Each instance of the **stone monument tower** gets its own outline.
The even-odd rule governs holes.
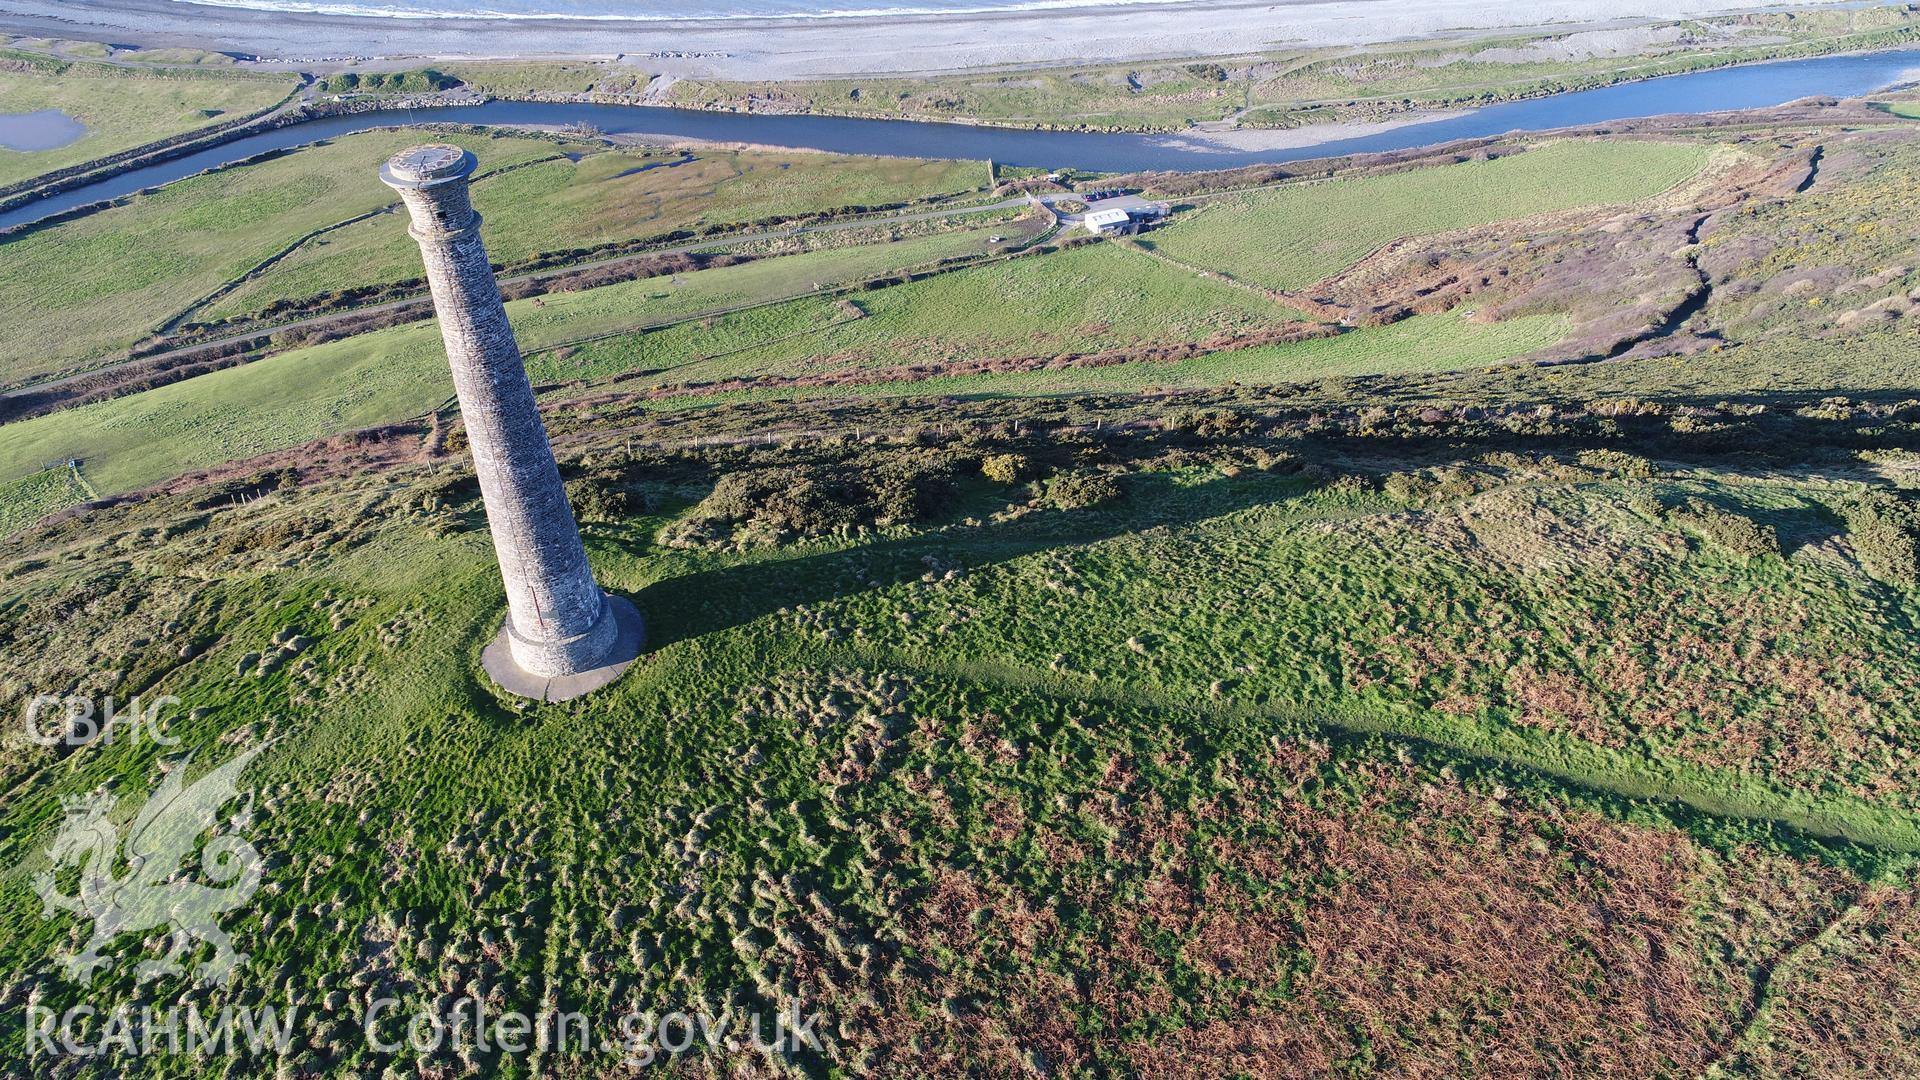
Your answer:
[[[644,633],[639,613],[624,599],[603,592],[594,580],[479,231],[480,219],[470,204],[468,179],[477,164],[473,155],[456,146],[432,143],[396,153],[381,170],[381,180],[399,192],[412,218],[410,233],[420,246],[504,584],[509,609],[500,635],[482,656],[485,669],[504,689],[551,702],[577,696],[613,681],[638,654]]]

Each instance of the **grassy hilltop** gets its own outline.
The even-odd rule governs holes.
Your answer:
[[[356,1021],[373,994],[427,1007],[443,987],[477,982],[505,1008],[547,1003],[605,1018],[633,1004],[700,1003],[742,1015],[796,995],[834,1020],[828,1052],[792,1063],[801,1074],[881,1073],[944,1056],[943,1075],[1007,1067],[1037,1051],[1064,1072],[1273,1069],[1302,1074],[1413,1063],[1474,1073],[1473,1047],[1500,1038],[1532,1066],[1601,1074],[1782,1073],[1863,1048],[1844,1033],[1896,1022],[1846,984],[1904,986],[1915,926],[1904,869],[1920,838],[1912,791],[1909,649],[1912,531],[1867,500],[1884,431],[1911,411],[1836,404],[1721,419],[1768,456],[1729,459],[1727,436],[1607,404],[1428,421],[1417,379],[1383,416],[1333,403],[1359,387],[1331,382],[1311,398],[1217,394],[1180,413],[1122,398],[1026,406],[872,404],[797,417],[736,405],[693,427],[607,407],[554,418],[599,575],[647,610],[653,650],[613,692],[574,705],[524,709],[475,681],[472,658],[492,629],[499,596],[471,482],[454,463],[405,465],[325,480],[290,467],[89,515],[12,541],[5,631],[25,649],[13,685],[177,693],[170,731],[203,750],[272,737],[253,834],[287,885],[234,924],[255,958],[233,987],[195,1000],[299,1006],[311,1014],[297,1069],[460,1064],[456,1054],[369,1054]],[[13,756],[9,862],[33,867],[54,796],[108,782],[144,791],[156,762],[150,746]],[[57,1006],[79,998],[42,968],[67,932],[15,876],[3,889],[14,991]],[[697,449],[794,420],[886,434]],[[87,1000],[165,1001],[178,991],[117,975]],[[1892,1072],[1909,1039],[1886,1038],[1868,1066]],[[489,1071],[524,1075],[537,1064],[467,1053]]]
[[[822,1016],[822,1047],[785,1056],[697,1046],[661,1070],[682,1076],[1909,1076],[1917,1057],[1920,686],[1920,375],[1915,366],[1920,128],[1859,103],[1813,103],[1712,123],[1654,123],[1305,171],[1125,180],[1177,204],[1173,222],[1138,237],[1076,242],[973,164],[614,148],[569,137],[459,135],[483,160],[475,195],[597,578],[646,614],[649,651],[605,692],[553,706],[507,697],[477,672],[503,607],[497,569],[433,323],[376,324],[414,299],[402,230],[368,171],[402,136],[371,133],[205,176],[0,244],[13,378],[98,366],[85,395],[0,426],[0,697],[169,695],[170,749],[127,739],[69,748],[0,741],[0,1062],[47,1076],[623,1076],[623,1047],[517,1054],[471,1044],[379,1049],[364,1030],[377,1000],[440,1016],[471,996],[496,1012],[581,1013],[605,1032],[628,1010],[700,1010],[734,1025],[794,1005]],[[84,989],[59,964],[91,927],[43,904],[66,797],[109,791],[120,823],[182,757],[194,775],[258,746],[239,830],[267,858],[263,888],[222,923],[248,958],[223,987],[139,975],[166,936],[128,933]],[[282,1056],[21,1057],[29,1006],[292,1008],[298,1034]],[[114,383],[129,344],[196,304],[161,348],[236,347]],[[163,273],[110,252],[180,234]],[[100,272],[59,274],[68,251],[95,252]],[[312,189],[277,201],[274,181],[305,173]]]

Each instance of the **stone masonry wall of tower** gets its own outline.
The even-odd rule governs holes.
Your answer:
[[[383,179],[400,191],[413,219],[411,234],[419,243],[507,595],[512,656],[521,667],[538,676],[565,675],[594,667],[610,652],[617,632],[606,598],[593,577],[479,231],[479,218],[470,206],[467,183],[474,159],[456,148],[432,146],[402,152],[383,171]]]

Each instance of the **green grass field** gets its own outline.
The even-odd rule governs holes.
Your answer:
[[[264,109],[287,97],[295,86],[293,78],[242,72],[143,70],[44,59],[0,51],[0,113],[24,113],[57,108],[85,124],[88,132],[75,142],[56,149],[28,152],[0,148],[0,184],[14,182]],[[8,55],[19,60],[7,65]]]
[[[710,381],[744,375],[790,374],[809,367],[875,367],[995,358],[1015,358],[1202,340],[1219,333],[1248,332],[1297,320],[1299,314],[1253,293],[1200,277],[1124,247],[1102,244],[968,269],[853,297],[864,316],[838,320],[818,334],[800,332],[826,325],[815,314],[828,306],[817,302],[749,316],[759,327],[749,330],[734,319],[718,338],[704,324],[601,343],[577,359],[583,370],[603,374],[643,368],[670,368],[675,381]]]
[[[1291,185],[1274,190],[1208,200],[1203,208],[1144,238],[1146,245],[1185,262],[1226,272],[1242,280],[1280,289],[1298,289],[1343,269],[1392,240],[1557,210],[1628,202],[1658,194],[1696,174],[1712,152],[1699,145],[1658,142],[1569,140],[1542,145],[1515,156],[1373,177]]]
[[[625,389],[673,388],[738,378],[779,378],[813,372],[1035,357],[1205,340],[1223,332],[1250,333],[1292,322],[1298,314],[1253,293],[1201,277],[1122,245],[1105,244],[993,264],[854,295],[850,301],[804,298],[630,334],[636,326],[773,300],[982,250],[989,225],[877,245],[839,248],[704,271],[512,302],[508,307],[535,382],[572,381],[640,371]],[[130,490],[190,469],[287,447],[321,436],[421,415],[451,393],[435,326],[414,324],[307,348],[121,399],[0,427],[0,476],[17,476],[50,459],[82,457],[88,477],[103,493]],[[1565,333],[1565,320],[1543,315],[1495,325],[1436,315],[1326,340],[1232,351],[1178,362],[1138,362],[1107,367],[949,376],[808,388],[775,384],[712,395],[681,391],[659,406],[679,409],[717,401],[934,393],[1020,395],[1244,383],[1281,385],[1365,373],[1433,372],[1483,366],[1544,347]]]
[[[872,247],[837,249],[684,275],[680,285],[655,279],[514,302],[509,307],[536,381],[571,380],[658,368],[630,386],[671,385],[835,369],[1001,358],[1202,340],[1226,330],[1248,332],[1293,321],[1296,313],[1240,289],[1204,279],[1118,245],[1102,245],[962,270],[853,297],[865,316],[851,319],[838,301],[808,299],[580,345],[564,355],[543,349],[651,321],[775,298],[981,249],[977,229]],[[416,416],[446,399],[449,385],[436,328],[418,323],[321,345],[118,400],[0,427],[0,476],[58,457],[82,457],[91,481],[104,492],[126,491],[194,467],[290,446],[322,435]],[[1489,327],[1441,317],[1319,342],[1186,362],[1009,377],[996,375],[933,381],[928,392],[1051,392],[1155,383],[1190,385],[1211,380],[1296,381],[1360,371],[1430,370],[1490,363],[1551,343],[1564,324],[1546,317]],[[912,384],[880,384],[857,393],[914,393]],[[790,398],[808,391],[777,388],[744,396]]]
[[[853,298],[865,315],[853,320],[833,301],[803,301],[664,330],[586,343],[562,358],[544,352],[529,358],[535,378],[590,378],[633,371],[650,373],[622,381],[623,388],[673,388],[738,378],[801,376],[813,371],[1040,357],[1065,352],[1203,339],[1216,330],[1250,331],[1289,320],[1295,313],[1238,290],[1199,279],[1118,246],[1104,246],[965,271]],[[1292,383],[1360,374],[1450,371],[1493,363],[1553,344],[1566,330],[1565,320],[1545,315],[1485,325],[1442,314],[1333,338],[1240,349],[1187,360],[953,376],[931,372],[915,379],[811,388],[812,394],[1036,394],[1220,385]],[[716,400],[792,397],[791,388],[729,392]],[[976,309],[1003,312],[991,322],[968,317]],[[682,407],[687,401],[676,395],[663,407]]]
[[[13,240],[0,270],[0,308],[20,315],[0,329],[0,380],[18,380],[78,366],[129,346],[167,319],[313,231],[390,204],[393,194],[374,177],[380,161],[419,134],[369,131],[261,164],[184,180],[123,206]],[[894,201],[962,185],[978,167],[964,164],[724,154],[689,161],[603,151],[573,162],[561,156],[566,147],[542,140],[456,136],[481,157],[483,170],[512,169],[476,182],[475,195],[494,259],[511,261],[542,252],[648,235],[707,220],[731,222],[855,203]],[[398,218],[382,215],[327,233],[214,305],[202,319],[257,309],[271,300],[419,277],[418,254]],[[729,209],[709,210],[708,199],[718,199]],[[547,156],[556,160],[514,169]]]
[[[484,62],[464,61],[438,65],[439,69],[462,80],[471,90],[503,97],[512,97],[540,93],[596,93],[609,94],[634,93],[644,89],[651,77],[642,68],[623,63],[608,64],[578,61],[514,62]]]
[[[958,192],[986,183],[983,164],[858,158],[798,153],[708,151],[700,154],[599,152],[574,161],[559,158],[477,183],[474,193],[493,260],[509,264],[543,253],[712,225],[727,225],[851,206],[878,206]],[[409,238],[388,219],[373,219],[326,234],[208,308],[202,318],[215,319],[257,311],[276,300],[298,300],[347,286],[377,284],[419,276],[418,254]]]
[[[0,483],[0,536],[9,535],[49,515],[77,504],[91,497],[75,480],[72,471],[62,465]]]
[[[1223,351],[1176,362],[1138,362],[1096,367],[922,378],[814,389],[811,395],[876,397],[938,395],[981,397],[1119,393],[1241,385],[1250,387],[1295,385],[1367,375],[1401,375],[1445,372],[1484,367],[1551,345],[1565,333],[1566,321],[1552,316],[1533,316],[1490,325],[1470,322],[1452,314],[1416,317],[1387,326],[1291,344]],[[794,392],[745,390],[726,394],[666,399],[661,408],[682,408],[695,403],[780,399]],[[645,386],[643,379],[625,385]]]
[[[509,309],[526,352],[551,350],[555,345],[729,308],[766,303],[933,264],[945,259],[986,255],[989,237],[1013,231],[1004,221],[972,225],[960,217],[950,229],[896,241],[835,247],[799,254],[767,257],[740,265],[643,280],[514,302]],[[569,370],[542,365],[556,363],[545,351],[529,357],[529,369],[537,380],[592,377],[631,369],[601,365]],[[648,359],[669,366],[684,364],[721,347],[714,343],[698,349],[689,341],[687,351],[678,355],[650,352]],[[710,332],[740,316],[719,316],[712,325],[700,322],[699,329]]]
[[[7,357],[0,381],[14,382],[87,364],[144,338],[162,321],[317,228],[388,205],[393,195],[374,175],[383,158],[420,137],[415,132],[375,132],[352,136],[253,166],[219,171],[183,180],[121,206],[10,240],[0,270],[0,308],[14,315],[0,330],[0,351]],[[474,149],[489,169],[559,153],[561,148],[539,140],[463,136],[455,139]],[[404,236],[397,218],[381,217],[381,224]]]
[[[189,469],[293,445],[328,434],[417,416],[446,400],[452,388],[436,323],[423,322],[318,345],[136,395],[0,427],[0,473],[15,478],[46,461],[81,456],[89,479],[104,492],[128,490]],[[508,307],[524,350],[534,350],[577,338],[712,309],[781,298],[827,283],[863,278],[982,250],[988,226],[882,244],[783,257],[682,275],[680,283],[651,279],[512,302]],[[536,378],[574,377],[561,362],[544,369],[537,360],[530,368]]]
[[[89,480],[103,495],[137,489],[191,469],[281,449],[337,432],[423,415],[452,394],[440,343],[431,325],[379,332],[271,358],[116,400],[0,427],[0,476],[64,455],[82,457]],[[1052,394],[1239,382],[1251,385],[1312,382],[1331,376],[1480,367],[1550,344],[1564,327],[1549,316],[1485,326],[1445,315],[1357,332],[1330,341],[1264,347],[1174,363],[1144,363],[1075,371],[932,378],[846,387],[747,389],[718,395],[683,394],[658,403],[664,409],[691,409],[724,401],[963,394],[973,396]],[[591,347],[582,348],[589,365],[538,355],[528,365],[534,379],[580,377],[620,369],[596,359]],[[792,310],[793,318],[812,318],[816,327],[837,325],[828,307]],[[658,376],[626,383],[625,389],[666,381]],[[761,322],[745,331],[749,343],[767,330]],[[542,339],[528,334],[529,349]]]

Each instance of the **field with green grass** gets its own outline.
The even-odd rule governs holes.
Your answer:
[[[993,247],[988,238],[1014,231],[999,219],[976,224],[961,216],[939,232],[897,240],[827,248],[798,254],[772,256],[740,264],[621,283],[575,292],[564,292],[512,303],[509,310],[526,352],[545,351],[563,343],[615,334],[644,325],[673,323],[697,314],[768,303],[939,263],[943,260],[985,256]],[[649,358],[668,365],[687,362],[692,356]]]
[[[1394,375],[1456,371],[1493,365],[1553,344],[1565,334],[1566,321],[1550,316],[1531,316],[1496,324],[1480,324],[1447,314],[1417,317],[1387,326],[1287,344],[1218,351],[1179,361],[1141,361],[1093,367],[1046,369],[961,375],[947,375],[821,388],[819,395],[910,396],[933,394],[980,397],[1119,393],[1211,388],[1220,386],[1285,387],[1363,375]],[[794,392],[749,389],[710,398],[666,399],[662,404],[676,408],[701,400],[761,400],[789,396]]]
[[[313,438],[423,414],[451,396],[451,382],[437,324],[422,322],[318,345],[120,399],[0,427],[0,458],[10,479],[48,460],[82,457],[89,479],[107,493],[128,490],[187,470],[295,445]],[[508,307],[524,349],[537,350],[586,337],[711,310],[777,300],[824,285],[857,280],[983,251],[986,227],[882,244],[796,255],[680,275],[679,280],[651,279],[512,302]],[[562,361],[551,368],[531,367],[536,378],[577,378]]]
[[[599,63],[580,61],[547,61],[543,62],[457,62],[441,65],[441,70],[462,80],[466,87],[478,92],[507,97],[561,93],[592,93],[611,94],[634,93],[644,89],[651,77],[643,69],[623,62]]]
[[[422,415],[451,397],[451,383],[433,326],[418,326],[315,346],[129,397],[0,427],[0,470],[10,474],[60,455],[83,457],[87,479],[103,493],[125,492],[194,469],[287,448],[328,435]],[[991,397],[1213,385],[1232,380],[1252,385],[1287,385],[1340,375],[1476,367],[1498,362],[1553,342],[1564,325],[1545,317],[1487,327],[1444,316],[1385,329],[1356,331],[1335,339],[1218,353],[1175,363],[1137,363],[1082,370],[935,377],[823,387],[769,385],[712,393],[681,389],[653,407],[685,410],[728,400],[793,400],[817,397],[959,394]],[[579,358],[538,355],[528,366],[537,380],[585,377],[618,370],[634,354],[624,352],[616,363],[591,345],[579,347]],[[825,304],[777,312],[807,324],[773,323],[781,337],[838,325],[838,313]],[[770,325],[761,319],[737,329],[731,321],[703,339],[710,348],[738,339],[751,348]],[[681,382],[688,372],[628,381],[630,389]],[[539,336],[529,335],[529,349],[539,348]]]
[[[599,152],[576,161],[559,157],[476,184],[474,192],[493,260],[510,265],[541,254],[716,225],[726,226],[854,206],[879,206],[963,192],[986,183],[984,164],[903,159],[868,159],[801,153],[703,151],[699,154]],[[277,300],[300,300],[336,289],[418,277],[418,252],[403,231],[378,218],[330,231],[207,308],[201,318],[218,319],[258,311]]]
[[[1147,246],[1184,262],[1226,272],[1243,281],[1280,289],[1298,289],[1343,269],[1392,240],[1578,207],[1625,203],[1656,195],[1700,172],[1712,153],[1700,145],[1665,142],[1567,140],[1538,146],[1516,155],[1379,176],[1287,185],[1277,189],[1211,199],[1199,210],[1144,238]]]
[[[276,299],[304,299],[337,290],[419,277],[418,253],[399,220],[384,214],[330,229],[394,202],[375,174],[383,158],[420,137],[417,133],[368,131],[256,165],[190,178],[124,205],[12,240],[0,272],[0,308],[21,314],[0,330],[0,347],[10,359],[0,380],[15,381],[87,364],[146,337],[155,327],[298,243],[292,254],[193,317],[204,321],[257,310]],[[656,235],[678,228],[897,201],[963,189],[985,172],[970,164],[731,153],[656,156],[602,150],[573,161],[565,154],[582,149],[539,139],[455,135],[482,159],[474,194],[493,258],[510,263],[541,253]]]
[[[819,325],[806,304],[757,316],[765,344],[748,348],[749,335],[731,334],[703,347],[704,325],[602,343],[584,369],[595,373],[673,366],[675,379],[708,381],[745,375],[777,375],[829,363],[836,367],[869,368],[1007,357],[1025,357],[1200,340],[1219,334],[1248,333],[1296,320],[1299,314],[1262,296],[1206,279],[1124,247],[1102,244],[967,269],[852,297],[859,313],[817,334],[796,334],[802,328]]]
[[[1123,246],[1101,245],[970,268],[840,299],[806,298],[689,320],[695,314],[753,305],[982,251],[985,227],[877,245],[817,252],[511,302],[507,308],[536,383],[622,377],[624,389],[666,391],[661,407],[685,408],[728,399],[779,400],[848,394],[1040,394],[1164,386],[1292,383],[1366,372],[1434,371],[1488,365],[1550,344],[1565,331],[1565,322],[1545,315],[1491,325],[1441,315],[1316,341],[1230,350],[1224,345],[1190,359],[1047,371],[1025,364],[967,375],[942,375],[939,366],[1182,343],[1281,328],[1299,316],[1263,297],[1188,273]],[[310,347],[126,397],[0,427],[0,478],[56,458],[83,457],[87,478],[104,493],[132,490],[189,469],[285,448],[318,437],[419,416],[452,393],[437,328],[422,322]],[[860,371],[929,364],[916,378],[862,379]],[[810,386],[794,381],[819,371],[854,377],[847,385]],[[746,383],[716,395],[697,388],[729,380]]]
[[[17,315],[0,328],[0,350],[8,357],[0,381],[17,382],[86,364],[147,337],[161,322],[287,247],[304,234],[390,204],[394,193],[376,181],[377,166],[395,151],[418,140],[418,133],[373,131],[243,168],[222,170],[182,180],[121,206],[8,240],[0,270],[0,308]],[[541,140],[463,136],[454,138],[476,151],[489,171],[561,153],[561,147]],[[398,234],[405,231],[391,216],[378,219]]]
[[[722,320],[704,340],[720,354],[712,360],[697,359],[681,367],[620,380],[623,389],[656,393],[655,409],[674,410],[723,402],[792,400],[796,398],[885,397],[945,395],[985,398],[1208,388],[1224,385],[1293,386],[1352,376],[1440,372],[1485,367],[1549,346],[1564,336],[1566,321],[1550,316],[1532,316],[1497,324],[1475,323],[1450,314],[1418,317],[1388,326],[1284,344],[1207,351],[1191,358],[1103,363],[1097,366],[1019,365],[1000,370],[949,374],[934,370],[914,375],[806,383],[804,371],[790,362],[762,365],[753,359],[775,351],[792,352],[805,343],[825,344],[850,324],[835,309],[794,307],[757,313],[758,318]],[[577,348],[563,361],[543,354],[529,366],[535,374],[614,371],[634,365],[637,354],[619,342],[595,342]],[[701,387],[721,380],[738,380],[709,392]],[[755,345],[766,338],[777,342],[772,349]]]
[[[77,481],[71,469],[63,464],[8,481],[0,485],[0,535],[7,535],[25,528],[51,514],[75,505],[92,497]]]
[[[55,60],[0,49],[0,113],[22,113],[58,109],[86,125],[86,135],[61,148],[28,152],[0,148],[0,186],[106,156],[163,138],[243,116],[271,106],[288,97],[297,85],[291,76],[201,70],[137,69]]]
[[[1547,311],[1491,323],[1441,314],[1322,340],[1250,347],[1234,342],[1296,325],[1301,314],[1263,295],[1186,268],[1195,265],[1247,275],[1252,246],[1227,244],[1215,222],[1237,216],[1284,239],[1264,246],[1291,277],[1255,279],[1280,284],[1342,266],[1387,237],[1460,226],[1560,206],[1602,203],[1662,190],[1700,166],[1709,151],[1682,144],[1566,142],[1491,161],[1231,197],[1147,239],[1186,266],[1125,245],[1101,244],[954,271],[839,298],[805,298],[805,293],[985,251],[984,233],[1003,224],[943,231],[886,244],[852,246],[513,302],[510,308],[535,381],[558,383],[621,377],[624,390],[653,395],[656,408],[676,409],[728,401],[930,393],[1023,395],[1208,386],[1297,384],[1358,374],[1389,375],[1477,368],[1548,348],[1568,331],[1568,321]],[[55,458],[80,457],[90,481],[106,493],[131,490],[188,469],[293,446],[305,440],[420,415],[447,399],[448,384],[435,328],[420,323],[315,346],[115,401],[0,427],[0,464],[14,477]],[[1385,204],[1410,208],[1376,216],[1378,236],[1325,224],[1317,235],[1298,227],[1311,216]],[[537,161],[542,144],[509,139],[481,149]],[[482,181],[476,198],[483,211],[514,204]],[[1575,175],[1629,171],[1626,180],[1571,183]],[[553,163],[539,162],[490,181],[504,185]],[[372,161],[389,149],[380,144],[354,151]]]

